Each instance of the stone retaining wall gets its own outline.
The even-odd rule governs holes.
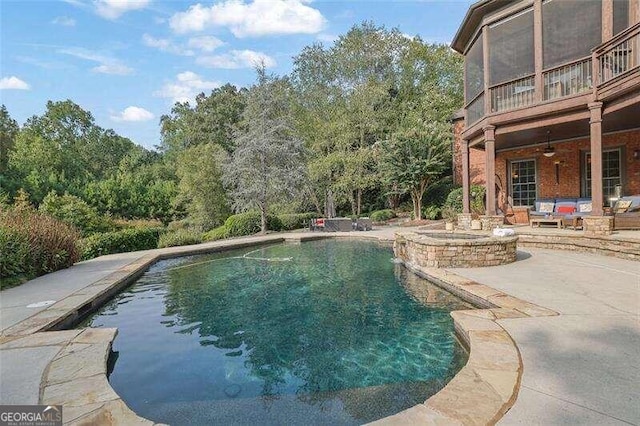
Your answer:
[[[394,256],[404,262],[422,267],[439,268],[472,267],[495,266],[514,262],[516,258],[517,236],[504,237],[478,236],[474,239],[462,238],[467,234],[458,234],[461,238],[456,238],[456,233],[440,233],[451,237],[446,239],[434,238],[424,234],[413,232],[397,232],[394,246]],[[430,231],[431,234],[438,231]]]
[[[583,227],[585,235],[594,236],[608,235],[612,234],[614,227],[614,216],[585,216],[583,219]]]
[[[520,248],[526,247],[585,252],[617,257],[623,259],[640,261],[640,245],[638,240],[603,236],[599,237],[578,235],[574,236],[558,235],[520,234],[518,243]]]

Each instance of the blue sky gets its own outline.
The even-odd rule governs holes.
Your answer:
[[[175,101],[191,99],[199,92],[209,93],[211,89],[227,82],[240,86],[249,86],[254,80],[253,64],[260,58],[275,74],[285,74],[291,71],[293,57],[305,46],[318,41],[329,43],[352,26],[365,20],[391,28],[396,27],[409,36],[418,35],[428,42],[449,43],[473,0],[371,1],[246,0],[205,1],[127,0],[71,0],[51,1],[0,0],[0,103],[6,105],[12,117],[21,124],[32,115],[43,113],[47,101],[70,99],[91,112],[100,126],[112,129],[149,149],[159,143],[159,117],[169,111]]]

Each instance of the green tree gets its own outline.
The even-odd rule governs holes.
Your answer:
[[[110,174],[107,178],[88,183],[83,191],[83,197],[101,212],[125,218],[156,218],[167,224],[176,214],[173,206],[174,200],[177,195],[177,179],[173,165],[169,165],[161,154],[147,150],[141,147],[136,147],[127,154],[121,161],[116,171]]]
[[[257,84],[250,88],[247,97],[247,102],[240,125],[235,134],[234,142],[235,148],[231,160],[224,169],[224,181],[230,189],[235,211],[243,211],[258,207],[261,215],[261,233],[267,232],[267,214],[271,203],[283,201],[294,196],[303,178],[305,169],[303,145],[294,130],[294,119],[291,109],[291,90],[289,82],[266,74],[263,66],[257,69]]]
[[[213,90],[207,97],[203,92],[197,96],[193,107],[188,103],[176,103],[169,114],[161,116],[162,151],[176,154],[192,146],[203,144],[212,144],[220,146],[228,152],[233,152],[233,129],[240,119],[245,106],[246,89],[238,89],[229,83],[221,87]]]
[[[315,198],[330,199],[334,194],[339,203],[350,202],[352,213],[359,214],[362,208],[362,199],[367,192],[379,191],[385,183],[378,172],[378,159],[374,147],[395,133],[405,131],[403,120],[407,114],[417,115],[423,123],[447,121],[452,113],[462,106],[462,61],[447,46],[426,44],[418,38],[408,39],[396,29],[389,30],[366,22],[355,26],[328,48],[318,44],[307,47],[294,59],[293,83],[296,90],[298,104],[296,118],[300,133],[311,152],[309,163],[310,187],[316,188]],[[387,187],[386,193],[398,193],[397,188]]]
[[[414,217],[418,220],[422,218],[422,197],[429,187],[439,181],[450,160],[451,131],[447,125],[442,123],[424,123],[407,120],[404,124],[405,128],[394,133],[389,140],[381,143],[381,169],[386,182],[401,192],[410,194],[413,203]]]
[[[16,177],[31,194],[34,202],[38,203],[52,190],[58,193],[68,192],[78,196],[82,195],[87,185],[91,182],[105,178],[116,170],[120,162],[135,146],[129,139],[119,136],[112,130],[105,130],[96,125],[92,115],[68,99],[61,102],[48,102],[44,115],[31,117],[17,135],[14,148],[9,157],[9,165]]]
[[[222,165],[226,162],[228,155],[221,147],[213,144],[200,144],[187,149],[180,154],[178,158],[176,172],[179,179],[178,192],[176,203],[183,206],[189,216],[190,221],[204,232],[221,225],[230,214],[230,210],[222,181]]]
[[[0,191],[7,196],[15,192],[19,184],[16,180],[13,172],[9,167],[9,157],[14,148],[16,138],[19,131],[18,123],[10,116],[4,104],[0,108]]]
[[[99,215],[96,209],[88,205],[85,201],[78,197],[68,194],[60,196],[53,191],[46,195],[38,208],[40,212],[45,213],[75,227],[82,232],[84,236],[99,232],[112,231],[113,224],[106,218]]]
[[[301,54],[295,58],[293,78],[300,105],[297,117],[301,133],[312,153],[309,165],[309,175],[313,180],[312,186],[323,189],[327,205],[331,205],[331,199],[349,203],[353,214],[361,214],[363,192],[377,189],[381,183],[377,173],[376,160],[372,147],[375,143],[387,138],[388,124],[393,113],[391,109],[396,76],[397,60],[401,55],[407,41],[398,30],[389,30],[366,22],[352,28],[346,35],[342,36],[329,49],[318,44],[305,48]]]
[[[5,105],[0,106],[0,175],[6,174],[8,167],[9,152],[13,149],[15,139],[19,129],[17,122],[13,119],[11,117]]]

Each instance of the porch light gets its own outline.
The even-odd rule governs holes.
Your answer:
[[[547,145],[543,151],[543,154],[544,156],[549,158],[554,156],[555,154],[555,150],[550,144],[550,131],[547,131]]]

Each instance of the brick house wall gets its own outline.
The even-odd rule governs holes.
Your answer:
[[[453,123],[454,144],[453,145],[453,180],[456,185],[462,185],[461,138],[461,134],[464,129],[464,119],[455,119]],[[469,153],[470,161],[470,181],[472,185],[483,185],[485,181],[485,154],[484,150],[471,148]]]
[[[556,154],[550,158],[545,157],[541,154],[545,146],[529,147],[505,151],[496,152],[496,183],[499,188],[498,205],[502,206],[506,201],[509,189],[509,181],[507,175],[509,161],[535,159],[537,170],[537,193],[539,198],[557,198],[561,197],[576,198],[581,196],[581,172],[583,157],[583,153],[590,150],[590,142],[588,137],[583,139],[560,142],[553,144]],[[640,150],[640,130],[630,131],[603,135],[603,149],[614,148],[621,148],[623,183],[623,195],[635,195],[640,194],[640,159],[634,159],[634,151]],[[472,183],[484,184],[484,151],[470,148],[470,172]],[[458,147],[454,152],[454,164],[455,182],[461,183],[461,165],[460,138],[458,137],[453,145]],[[559,162],[558,179],[556,182],[556,162]]]

